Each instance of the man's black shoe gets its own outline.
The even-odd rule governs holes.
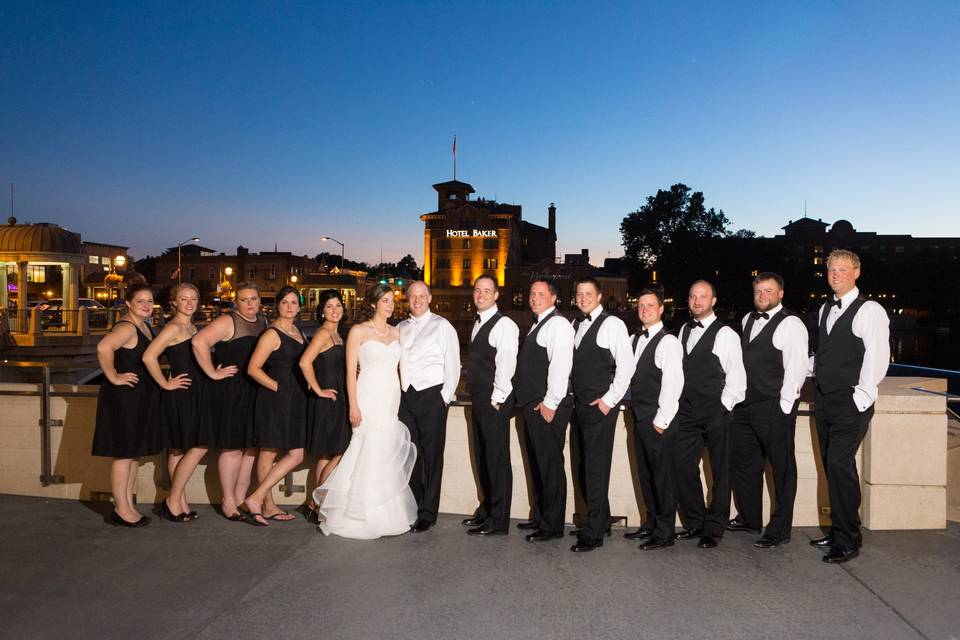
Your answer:
[[[736,532],[748,532],[758,534],[760,533],[760,529],[756,529],[749,526],[741,520],[739,517],[732,519],[727,523],[726,528],[727,531]]]
[[[590,538],[583,536],[579,536],[576,543],[569,548],[573,552],[586,552],[591,551],[603,545],[603,538]]]
[[[637,530],[632,532],[625,532],[623,535],[624,538],[632,540],[640,540],[652,537],[656,533],[652,530],[641,528]]]
[[[825,536],[817,539],[810,540],[809,544],[812,546],[824,548],[831,547],[833,546],[833,537],[831,533]]]
[[[516,524],[516,528],[523,530],[535,530],[539,529],[539,525],[532,521],[522,521]]]
[[[419,519],[411,526],[410,531],[415,533],[424,532],[433,526],[434,523],[427,521],[423,519]]]
[[[778,546],[789,542],[789,538],[782,540],[774,538],[764,535],[753,543],[753,546],[757,548],[769,548]]]
[[[472,528],[467,531],[468,535],[475,536],[488,536],[507,535],[507,530],[488,528],[484,526],[479,526],[481,527]]]
[[[700,539],[697,545],[698,548],[705,548],[703,549],[713,548],[717,547],[719,543],[719,539],[717,537],[709,535],[703,535]]]
[[[568,532],[568,535],[578,537],[582,536],[584,532],[584,527],[579,527],[573,529]],[[611,529],[609,526],[605,532],[605,537],[611,537]]]
[[[689,539],[700,538],[703,534],[703,527],[696,527],[691,529],[683,529],[675,534],[675,538],[684,540]]]
[[[529,534],[524,538],[529,542],[539,542],[560,538],[564,537],[562,532],[546,532],[539,529],[533,533]]]
[[[466,518],[461,521],[461,525],[468,527],[478,527],[484,524],[485,520],[476,516],[471,516],[473,517]]]
[[[674,546],[676,540],[672,539],[664,539],[653,535],[649,540],[640,544],[639,547],[642,550],[654,550]]]
[[[844,563],[859,556],[859,549],[849,549],[835,545],[830,548],[830,551],[822,558],[822,562],[835,564]]]

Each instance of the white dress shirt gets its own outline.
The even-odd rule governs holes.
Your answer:
[[[497,404],[503,403],[512,391],[512,379],[516,369],[519,344],[519,329],[515,322],[507,316],[503,316],[491,330],[488,339],[489,346],[496,348],[494,381],[491,402]],[[481,326],[487,323],[498,311],[497,304],[479,313],[480,319],[474,323],[471,333],[471,343]]]
[[[454,398],[460,375],[460,354],[458,337],[454,328],[446,319],[428,310],[418,318],[411,317],[401,322],[398,327],[400,333],[401,353],[399,366],[402,389],[406,390],[411,386],[418,391],[442,384],[441,395],[445,403],[451,402]]]
[[[555,410],[562,400],[568,395],[573,356],[574,340],[574,331],[571,324],[558,312],[556,318],[551,318],[540,330],[536,338],[536,344],[547,349],[548,361],[547,389],[542,403],[549,409]],[[549,308],[537,316],[537,323],[530,328],[531,333],[539,325],[547,315],[554,311],[554,308]]]
[[[614,379],[608,389],[600,398],[607,407],[615,407],[625,395],[636,367],[629,335],[625,324],[618,317],[610,316],[603,323],[598,330],[596,336],[596,343],[598,347],[609,350],[615,361]],[[592,320],[580,322],[575,334],[574,347],[578,348],[583,337],[595,322],[603,311],[602,305],[598,305],[589,315]]]
[[[658,399],[658,409],[653,421],[654,426],[661,429],[667,429],[678,412],[680,398],[682,394],[684,381],[683,372],[683,349],[679,339],[670,334],[666,334],[657,345],[654,355],[654,362],[656,367],[662,371],[661,387]],[[651,339],[664,330],[663,322],[659,322],[648,329],[649,337],[639,336],[634,361],[636,365]]]
[[[809,373],[809,349],[808,332],[801,319],[796,316],[787,316],[776,328],[772,337],[773,346],[782,352],[784,376],[780,394],[780,406],[783,413],[788,415],[792,410],[793,406]],[[770,320],[761,317],[754,321],[749,339],[751,343]],[[771,318],[782,310],[782,303],[766,313]],[[744,329],[751,314],[747,313],[741,321]]]
[[[858,384],[854,387],[853,398],[859,411],[864,412],[875,403],[878,395],[878,385],[885,377],[890,359],[889,330],[889,318],[884,308],[875,301],[868,300],[859,309],[852,321],[852,333],[863,341],[865,348],[864,357],[859,376]],[[829,335],[838,318],[849,309],[851,304],[860,296],[859,288],[855,287],[840,298],[842,306],[830,305],[825,327]],[[818,321],[822,320],[822,315],[827,305],[823,305],[818,316]]]
[[[728,326],[724,326],[717,332],[712,351],[717,357],[725,374],[725,381],[721,396],[721,402],[728,411],[732,411],[733,407],[742,402],[746,394],[746,373],[743,365],[740,338],[734,330]],[[688,354],[693,350],[706,329],[710,327],[718,319],[714,313],[700,321],[703,326],[690,328],[686,346],[686,350]]]

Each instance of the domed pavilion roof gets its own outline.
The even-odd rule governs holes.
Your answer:
[[[0,253],[11,253],[28,254],[32,253],[51,254],[65,254],[82,255],[83,251],[80,236],[64,228],[52,223],[30,223],[18,224],[15,218],[11,218],[5,226],[0,227]]]

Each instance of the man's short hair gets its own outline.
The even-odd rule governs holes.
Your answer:
[[[558,296],[559,292],[558,288],[555,282],[551,279],[543,277],[538,277],[531,280],[530,285],[531,289],[534,284],[539,283],[544,283],[548,288],[550,294],[554,296]]]
[[[596,292],[602,294],[602,288],[599,282],[595,277],[591,276],[583,276],[585,277],[578,278],[575,282],[574,290],[582,284],[591,284],[595,288]]]
[[[660,306],[663,306],[664,300],[663,287],[656,284],[650,284],[641,290],[638,296],[638,299],[646,295],[651,295],[655,296]]]
[[[860,268],[860,259],[858,255],[852,251],[841,249],[836,249],[831,251],[826,260],[827,265],[829,266],[830,262],[836,260],[848,260],[854,268]]]
[[[781,275],[774,272],[762,272],[753,278],[753,284],[755,285],[763,281],[770,280],[774,280],[782,291],[784,288],[784,281]]]
[[[497,280],[492,275],[488,274],[482,274],[475,279],[473,284],[474,288],[480,280],[485,279],[490,280],[493,286],[494,291],[497,292],[499,291],[499,286]]]
[[[710,288],[712,293],[712,297],[717,298],[718,296],[716,287],[710,282],[703,279],[699,279],[690,285],[691,291],[694,285],[701,284],[705,285]]]

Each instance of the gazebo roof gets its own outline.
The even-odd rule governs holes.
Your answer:
[[[82,255],[83,251],[80,236],[55,224],[49,223],[33,223],[17,224],[15,218],[10,218],[7,225],[0,228],[0,253],[39,254],[63,254]]]

